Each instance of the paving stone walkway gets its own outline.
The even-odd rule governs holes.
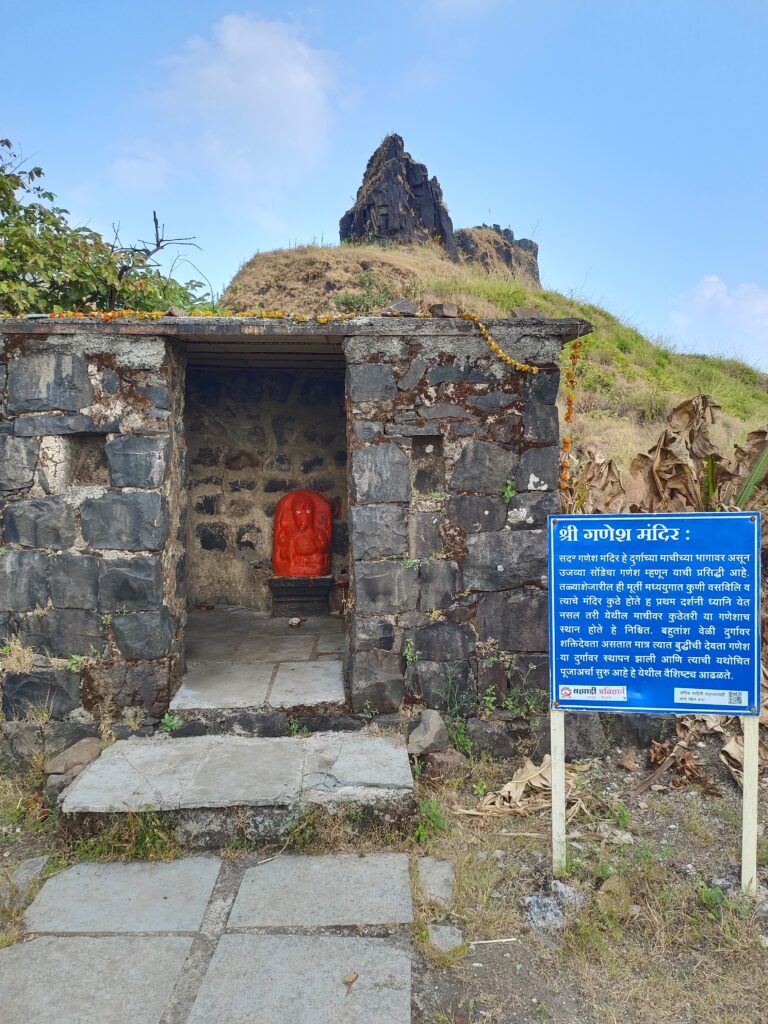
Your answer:
[[[284,709],[333,705],[343,709],[346,700],[342,672],[342,657],[345,646],[344,624],[340,617],[332,615],[309,617],[297,628],[289,627],[287,619],[271,617],[245,609],[190,613],[187,627],[186,648],[187,671],[170,705],[172,712],[209,711],[223,709],[265,708]]]
[[[193,857],[169,863],[79,864],[47,880],[25,915],[26,941],[0,951],[0,986],[3,1024],[277,1024],[406,1024],[410,1021],[411,975],[409,936],[412,907],[407,855],[386,853],[369,855],[283,856],[262,864],[255,857],[234,862],[212,857]]]

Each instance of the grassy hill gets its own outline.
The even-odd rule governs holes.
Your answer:
[[[513,274],[493,254],[493,232],[474,229],[480,261],[453,263],[438,246],[381,246],[377,245],[307,246],[258,254],[242,267],[221,299],[224,306],[235,311],[259,307],[306,313],[356,312],[362,315],[376,312],[394,298],[410,298],[421,302],[425,310],[433,302],[450,301],[487,318],[509,315],[516,306],[532,306],[551,317],[576,316],[590,320],[596,331],[585,340],[573,429],[576,446],[596,449],[625,466],[636,452],[646,449],[657,437],[667,412],[681,400],[699,393],[711,393],[723,408],[721,420],[712,430],[713,439],[725,450],[751,430],[768,425],[768,376],[738,360],[680,353],[648,338],[604,309],[552,291],[540,290],[529,277]]]

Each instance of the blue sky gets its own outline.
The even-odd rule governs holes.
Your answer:
[[[48,185],[78,221],[106,232],[117,221],[125,240],[148,235],[154,207],[171,235],[195,235],[201,251],[188,254],[219,291],[253,252],[296,243],[338,239],[338,218],[351,205],[368,156],[388,131],[402,133],[408,150],[440,179],[455,227],[495,221],[539,242],[543,284],[603,304],[653,336],[662,336],[685,350],[737,355],[768,370],[768,138],[765,129],[768,101],[768,5],[762,0],[340,0],[314,4],[207,0],[132,0],[131,4],[37,0],[32,8],[2,0],[0,136],[10,135],[46,172]]]

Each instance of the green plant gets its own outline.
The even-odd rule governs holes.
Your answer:
[[[446,827],[445,819],[435,798],[431,798],[419,801],[419,819],[413,834],[414,840],[421,845],[425,843],[438,832],[443,831]]]
[[[181,727],[183,721],[178,717],[170,712],[166,712],[161,719],[161,727],[165,733],[172,733]]]
[[[422,653],[415,649],[415,642],[413,638],[408,638],[404,647],[404,657],[407,663],[410,664],[418,662]]]
[[[305,737],[311,734],[309,729],[306,725],[302,726],[297,719],[291,718],[289,721],[289,735],[294,736]]]
[[[467,731],[465,722],[459,719],[446,719],[446,727],[451,743],[455,749],[466,756],[470,756],[472,748],[470,739]]]
[[[408,557],[404,557],[400,562],[407,568],[419,568],[421,564],[421,559]]]
[[[157,812],[145,810],[138,812],[129,812],[124,817],[100,828],[97,834],[77,839],[72,843],[71,852],[74,859],[78,861],[147,860],[153,861],[177,859],[183,852],[177,843],[169,826]]]
[[[379,282],[373,272],[369,270],[363,270],[358,277],[356,285],[360,290],[356,292],[347,292],[339,294],[334,301],[337,308],[344,313],[350,313],[363,314],[372,312],[382,307],[390,300],[391,296],[387,286]]]
[[[198,294],[202,282],[192,281],[183,284],[160,272],[156,256],[170,245],[190,245],[191,239],[167,239],[155,214],[154,219],[154,239],[124,246],[117,235],[109,243],[97,232],[84,227],[73,227],[68,221],[68,211],[54,204],[55,195],[39,184],[45,173],[38,165],[25,169],[24,161],[9,139],[0,139],[0,314],[9,316],[70,310],[110,310],[124,308],[143,310],[166,309],[170,306],[191,307],[208,302],[211,296]]]
[[[548,706],[548,696],[544,691],[523,685],[510,687],[503,702],[503,708],[519,717],[529,719],[545,713]]]
[[[496,689],[492,686],[488,686],[478,697],[478,707],[481,713],[486,714],[492,714],[496,708]]]
[[[624,830],[628,829],[631,821],[631,817],[629,809],[622,802],[618,802],[610,809],[610,816],[617,826]]]
[[[103,625],[111,625],[113,620],[112,614],[104,614],[101,620]]]
[[[472,789],[474,794],[480,797],[484,797],[488,791],[488,787],[486,782],[481,779],[472,784]]]
[[[377,709],[373,705],[369,700],[366,700],[363,706],[361,713],[362,716],[369,719],[373,719],[378,713]]]
[[[66,660],[65,668],[71,672],[80,672],[84,656],[79,654],[70,654]]]
[[[501,496],[505,503],[509,503],[516,494],[516,486],[513,480],[507,480],[501,492]]]

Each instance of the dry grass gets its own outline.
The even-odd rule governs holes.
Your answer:
[[[34,662],[35,653],[33,649],[25,646],[18,637],[11,637],[4,646],[0,658],[0,673],[18,673],[22,674],[31,672]]]

